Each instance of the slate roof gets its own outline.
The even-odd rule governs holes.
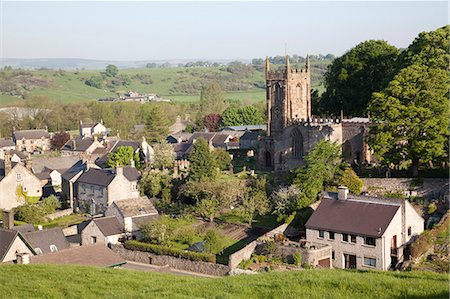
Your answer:
[[[43,254],[51,253],[50,245],[56,245],[57,249],[61,250],[69,248],[69,243],[63,233],[62,228],[53,228],[51,229],[39,230],[31,232],[24,233],[22,234],[24,238],[34,249],[39,248],[42,250]]]
[[[134,198],[115,201],[114,202],[121,214],[125,217],[131,217],[138,216],[151,215],[158,214],[158,212],[150,199],[144,196],[145,197]]]
[[[37,130],[26,130],[16,131],[14,132],[14,136],[15,140],[28,139],[41,139],[42,137],[45,138],[50,138],[50,134],[45,130],[39,129]]]
[[[31,224],[23,224],[25,225],[15,226],[11,227],[11,230],[14,230],[19,232],[23,234],[23,233],[35,231],[35,229],[33,225]]]
[[[175,153],[181,154],[185,154],[188,150],[193,144],[191,143],[177,143],[179,144],[174,144],[174,148],[173,149]]]
[[[81,128],[91,128],[99,124],[98,122],[94,123],[83,123],[81,124]]]
[[[196,139],[201,138],[202,138],[209,142],[209,141],[213,139],[216,133],[208,132],[196,132],[194,133],[193,133],[191,137],[190,137],[188,142],[191,143],[193,143]]]
[[[389,225],[400,206],[396,201],[389,203],[383,201],[377,202],[374,200],[359,200],[355,199],[339,200],[328,198],[324,198],[318,207],[314,212],[305,225],[306,228],[353,234],[374,237],[381,237]]]
[[[123,169],[123,173],[126,178],[130,181],[137,181],[140,179],[141,175],[139,171],[134,167],[130,166],[124,166]]]
[[[0,148],[7,147],[11,147],[15,146],[15,144],[12,139],[8,138],[9,139],[0,139]]]
[[[79,182],[101,186],[108,186],[115,177],[115,172],[111,169],[100,169],[90,168],[85,172],[78,178],[77,182]]]
[[[97,149],[91,154],[96,155],[100,155],[100,157],[94,162],[98,165],[103,168],[107,166],[106,162],[107,162],[109,154],[115,151],[121,146],[131,146],[133,149],[135,153],[140,147],[140,143],[135,141],[122,140],[118,140],[106,148],[102,148],[101,150]]]
[[[0,228],[0,263],[4,258],[12,244],[18,235],[17,231]]]
[[[27,158],[27,154],[23,152],[15,150],[11,150],[10,152],[11,156],[11,158],[14,154],[18,156],[21,160],[25,160]]]
[[[260,135],[261,134],[257,131],[247,131],[241,136],[240,140],[256,141]]]
[[[84,171],[86,168],[86,166],[81,159],[79,161],[72,166],[72,167],[67,170],[62,174],[62,178],[63,178],[68,181],[70,180],[77,175],[80,171]]]
[[[229,126],[224,128],[224,130],[245,131],[250,130],[250,131],[265,130],[267,129],[267,125],[243,125],[241,126]]]
[[[44,255],[32,256],[30,258],[30,264],[62,264],[81,265],[101,267],[107,267],[118,266],[126,263],[127,262],[103,244],[94,244],[92,245],[87,245],[74,247],[49,254]]]
[[[79,151],[83,152],[87,150],[93,143],[95,138],[91,137],[85,137],[83,138],[79,136],[77,136],[69,140],[62,146],[61,150],[64,151]],[[73,141],[75,141],[75,148],[73,148]]]
[[[160,215],[158,214],[153,214],[155,215],[150,215],[134,217],[132,218],[133,230],[137,230],[143,225],[152,222],[152,221],[160,218]]]
[[[74,165],[79,161],[80,161],[80,158],[76,156],[65,156],[61,157],[39,157],[33,158],[32,163],[33,161],[32,167],[35,173],[39,173],[45,171],[46,169],[49,170],[59,170],[64,169],[66,170],[70,168]]]
[[[226,141],[230,136],[226,134],[222,134],[216,133],[214,137],[212,138],[212,142],[213,146],[224,145]]]
[[[110,216],[106,217],[96,218],[92,220],[97,226],[100,230],[104,236],[110,236],[114,235],[121,234],[124,232],[118,220],[115,216]]]

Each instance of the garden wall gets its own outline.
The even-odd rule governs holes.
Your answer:
[[[170,268],[187,271],[200,273],[208,275],[217,276],[223,276],[227,274],[231,270],[228,266],[217,264],[198,261],[192,261],[188,260],[165,255],[157,255],[150,253],[141,251],[131,250],[125,249],[122,244],[117,244],[115,245],[110,245],[112,250],[121,256],[123,259],[136,262],[155,265],[160,266],[169,266]]]
[[[432,178],[423,178],[419,183],[417,180],[410,178],[362,178],[363,184],[363,191],[367,192],[370,194],[383,195],[388,192],[393,193],[403,193],[407,196],[417,196],[429,199],[437,199],[443,196],[449,187],[449,183],[448,179]]]
[[[55,219],[58,218],[62,217],[67,216],[73,213],[73,209],[72,208],[68,208],[70,209],[60,210],[54,213],[46,215],[45,218],[49,219],[50,221]]]

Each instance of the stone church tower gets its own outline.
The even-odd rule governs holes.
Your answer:
[[[306,119],[311,117],[311,103],[309,58],[307,58],[305,69],[291,69],[288,56],[286,56],[286,61],[284,69],[275,71],[270,71],[270,64],[268,58],[266,58],[266,89],[267,119],[267,135],[271,136],[279,134],[285,128],[296,119]]]

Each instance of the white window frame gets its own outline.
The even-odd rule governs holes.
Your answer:
[[[376,258],[372,257],[368,257],[364,256],[363,259],[363,265],[366,267],[376,268]],[[373,266],[372,263],[366,263],[366,260],[373,261]]]
[[[43,253],[43,251],[39,248],[35,248],[34,250],[37,256],[38,255],[42,255]]]
[[[57,252],[58,250],[57,246],[53,244],[52,244],[48,247],[50,247],[51,252]]]

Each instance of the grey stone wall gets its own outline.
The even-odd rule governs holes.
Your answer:
[[[410,178],[363,178],[363,191],[370,193],[368,194],[383,195],[387,192],[403,193],[407,196],[411,195],[423,197],[428,199],[439,198],[449,189],[449,183],[448,179],[432,178],[424,178],[422,184],[417,184],[414,179]]]
[[[232,269],[237,268],[237,267],[242,260],[246,260],[250,259],[251,256],[255,250],[257,243],[256,241],[253,241],[240,250],[230,255],[229,258],[228,266]]]
[[[139,251],[135,251],[126,249],[120,243],[115,245],[111,245],[111,249],[121,256],[123,259],[136,262],[155,265],[160,266],[164,266],[168,265],[170,268],[187,271],[200,273],[215,276],[223,276],[227,275],[230,270],[228,266],[217,264],[198,261],[192,261],[188,260],[165,255],[156,255],[151,253]]]

